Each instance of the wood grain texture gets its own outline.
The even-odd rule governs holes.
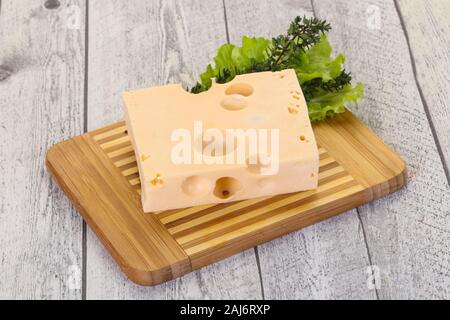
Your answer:
[[[318,224],[280,239],[275,240],[258,248],[265,295],[268,299],[330,299],[361,298],[372,299],[376,297],[374,292],[368,290],[366,284],[367,276],[365,272],[370,264],[362,231],[356,210],[351,210],[346,214]],[[256,1],[225,0],[226,5],[230,38],[232,43],[239,43],[243,35],[249,35],[271,37],[285,32],[290,22],[297,15],[313,16],[313,9],[310,1]]]
[[[88,123],[91,130],[111,122],[123,118],[121,93],[126,90],[177,82],[192,83],[196,74],[208,64],[219,45],[226,42],[224,15],[222,1],[115,1],[106,0],[90,2],[89,59],[89,104]],[[213,297],[226,299],[245,298],[261,298],[261,291],[255,257],[251,251],[239,255],[173,282],[154,288],[140,288],[130,283],[123,275],[100,244],[92,232],[88,232],[87,255],[87,299],[102,298],[118,299],[126,297],[130,299],[181,298],[191,298],[208,299]]]
[[[51,180],[46,171],[44,161],[47,150],[55,143],[81,133],[83,129],[84,45],[84,0],[61,1],[61,6],[52,10],[45,9],[42,1],[26,0],[22,1],[2,0],[0,18],[0,187],[0,294],[0,299],[81,299],[81,254],[82,238],[81,229],[82,221],[75,212],[67,199]],[[81,23],[77,26],[72,23],[75,17]]]
[[[319,145],[320,156],[318,189],[302,192],[240,201],[232,203],[207,205],[147,214],[143,212],[140,200],[139,177],[135,177],[137,169],[136,157],[128,155],[131,143],[124,122],[117,123],[56,145],[47,154],[47,165],[55,178],[129,279],[141,285],[157,285],[278,237],[326,219],[342,212],[382,197],[401,188],[406,183],[406,168],[404,162],[348,111],[332,119],[312,126]]]
[[[450,74],[450,31],[450,1],[418,0],[409,1],[401,0],[397,2],[404,24],[413,56],[413,60],[416,70],[416,76],[431,117],[443,155],[446,161],[447,169],[450,168]],[[447,170],[447,179],[449,174]]]
[[[135,282],[144,285],[162,283],[191,271],[191,264],[185,252],[171,236],[157,218],[152,215],[145,215],[142,211],[140,197],[125,178],[96,141],[90,135],[86,134],[54,146],[47,154],[47,165],[61,187],[69,197],[83,217],[89,224],[126,274]]]
[[[333,46],[338,50],[346,53],[349,69],[357,80],[366,84],[366,95],[362,102],[352,110],[401,155],[408,164],[409,178],[408,186],[397,194],[375,202],[360,209],[361,216],[368,243],[372,263],[379,268],[381,284],[378,294],[381,299],[412,299],[416,298],[437,299],[449,298],[450,276],[450,191],[418,90],[415,82],[406,40],[393,1],[367,1],[322,0],[313,2],[317,15],[330,21],[333,26],[333,31],[330,36]],[[380,24],[374,24],[374,12],[380,13]]]

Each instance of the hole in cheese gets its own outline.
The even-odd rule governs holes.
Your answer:
[[[214,157],[218,157],[225,156],[235,151],[237,147],[237,138],[233,135],[227,135],[226,130],[222,129],[214,129],[214,131],[211,131],[209,135],[207,133],[209,129],[207,129],[201,136],[197,138],[194,146],[196,151],[197,152],[205,156]]]
[[[205,195],[210,192],[212,188],[212,184],[211,182],[208,178],[200,176],[191,176],[183,181],[181,188],[184,193],[189,196],[201,196]]]
[[[216,185],[214,190],[214,194],[217,198],[222,199],[228,199],[232,197],[237,194],[237,193],[243,189],[242,184],[237,179],[230,177],[222,177],[216,181]]]
[[[224,98],[221,102],[221,106],[225,109],[231,111],[235,111],[243,109],[248,105],[248,101],[247,101],[245,96],[240,94],[233,94]]]
[[[290,114],[298,114],[299,111],[297,111],[299,110],[293,107],[288,107],[288,110]]]
[[[225,94],[228,95],[232,95],[237,94],[242,96],[247,97],[253,94],[253,88],[251,85],[244,83],[237,83],[232,85],[231,85],[225,90]]]
[[[262,170],[265,168],[269,168],[271,164],[271,160],[269,156],[265,154],[257,154],[259,155],[254,155],[248,158],[246,162],[248,171],[254,174],[262,174]]]

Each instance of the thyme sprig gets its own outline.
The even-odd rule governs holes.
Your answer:
[[[306,82],[302,86],[302,90],[304,94],[306,102],[312,99],[319,89],[329,92],[337,92],[343,89],[347,85],[351,84],[352,78],[351,74],[343,70],[339,76],[329,81],[324,82],[322,78],[316,78]]]
[[[296,17],[290,26],[286,35],[280,35],[277,37],[272,39],[272,48],[269,49],[268,60],[268,64],[271,71],[278,71],[284,68],[292,58],[298,56],[299,52],[304,52],[320,41],[321,35],[331,30],[331,25],[324,20],[322,20],[315,18],[310,19],[306,17]]]
[[[315,18],[299,17],[298,15],[290,25],[286,35],[280,35],[272,39],[271,45],[266,50],[266,60],[258,62],[252,59],[250,66],[245,68],[230,70],[226,68],[220,69],[215,79],[217,83],[225,83],[230,81],[237,75],[256,72],[271,71],[279,71],[288,67],[289,62],[296,58],[300,52],[304,52],[316,44],[321,40],[321,35],[331,30],[331,25],[324,20]],[[194,87],[189,90],[193,93],[198,93],[210,89],[198,82]]]

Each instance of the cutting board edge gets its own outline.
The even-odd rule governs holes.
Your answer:
[[[64,171],[62,167],[58,169],[58,155],[54,154],[57,150],[66,146],[77,139],[83,139],[88,140],[95,144],[94,135],[119,127],[126,125],[124,121],[119,121],[112,124],[59,143],[49,149],[46,159],[46,164],[49,172],[80,213],[102,243],[130,280],[140,285],[151,286],[163,283],[240,252],[244,250],[269,241],[331,217],[350,209],[357,207],[394,192],[403,187],[407,180],[407,166],[400,156],[382,141],[369,129],[371,135],[378,141],[382,142],[381,148],[388,150],[389,156],[394,156],[397,164],[393,174],[380,183],[368,185],[358,193],[357,200],[325,212],[324,214],[306,222],[293,223],[289,220],[284,221],[280,224],[256,231],[255,235],[246,234],[247,240],[239,245],[233,246],[225,243],[217,247],[215,252],[205,250],[204,254],[190,254],[177,243],[184,254],[183,259],[174,260],[170,263],[161,264],[159,268],[143,268],[135,267],[125,261],[128,260],[117,252],[113,245],[103,235],[102,231],[90,216],[91,215],[77,197],[72,194],[71,190],[60,171]],[[116,174],[120,174],[119,168],[115,168]],[[355,118],[351,113],[348,117]],[[233,239],[234,244],[239,240]],[[272,228],[272,235],[268,234]],[[120,176],[125,181],[126,177]],[[97,144],[96,148],[101,151]],[[69,165],[66,160],[65,166]],[[226,248],[231,246],[230,251]],[[172,237],[173,242],[177,240]],[[355,197],[352,194],[349,198]],[[346,166],[342,166],[347,170]]]
[[[45,159],[45,163],[49,173],[53,179],[72,203],[83,219],[87,223],[101,243],[102,243],[127,277],[136,284],[144,286],[154,286],[171,280],[186,274],[192,272],[191,259],[181,247],[180,248],[185,255],[185,259],[180,259],[171,263],[167,263],[156,268],[142,268],[129,264],[122,254],[115,249],[103,234],[101,229],[91,217],[91,215],[81,202],[76,198],[67,185],[66,181],[62,177],[59,170],[55,166],[56,159],[54,154],[58,149],[70,143],[76,138],[92,139],[90,132],[82,135],[60,142],[51,147],[48,151]]]

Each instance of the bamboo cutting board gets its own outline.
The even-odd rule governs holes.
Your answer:
[[[49,150],[46,161],[49,171],[127,276],[138,285],[156,285],[187,273],[249,248],[310,225],[398,190],[406,183],[406,167],[402,159],[348,111],[334,118],[313,126],[320,152],[319,186],[316,190],[216,205],[209,205],[149,214],[142,211],[140,200],[140,183],[136,161],[124,122],[119,122],[61,143]]]

